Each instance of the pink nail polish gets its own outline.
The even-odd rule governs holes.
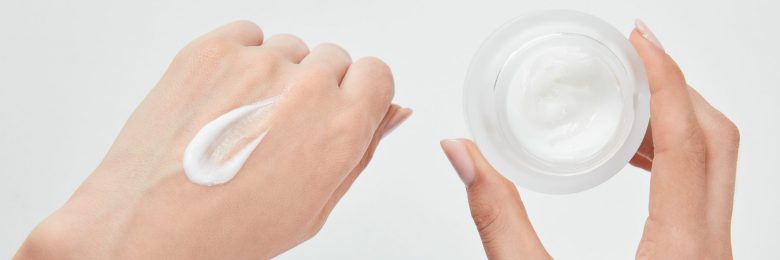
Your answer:
[[[655,46],[661,50],[665,50],[664,49],[657,37],[655,35],[643,21],[639,19],[635,19],[635,26],[638,31],[643,37],[649,41]]]
[[[449,139],[440,141],[440,144],[446,155],[449,160],[462,181],[469,188],[475,177],[475,171],[474,164],[464,143],[460,140]]]
[[[409,118],[413,112],[411,109],[407,108],[400,108],[396,113],[388,122],[385,126],[384,132],[383,133],[383,137],[386,136],[394,130]]]

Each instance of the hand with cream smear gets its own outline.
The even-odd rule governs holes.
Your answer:
[[[300,39],[290,35],[278,35],[266,38],[256,24],[241,21],[223,26],[193,41],[177,55],[164,75],[131,116],[103,161],[64,205],[35,228],[17,253],[19,259],[269,259],[316,235],[334,207],[366,166],[381,139],[410,116],[411,110],[391,104],[394,88],[392,75],[386,64],[375,58],[362,58],[353,62],[348,53],[336,45],[322,44],[310,50]]]
[[[636,257],[641,259],[732,259],[730,228],[739,141],[739,133],[735,125],[687,84],[679,67],[665,51],[655,36],[640,20],[629,38],[645,64],[651,91],[651,123],[643,142],[630,164],[651,172],[649,213]],[[466,186],[472,216],[482,239],[485,251],[490,259],[551,259],[534,230],[515,186],[495,170],[482,155],[474,143],[464,139],[441,141],[442,148]]]

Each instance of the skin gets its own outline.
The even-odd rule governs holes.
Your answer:
[[[323,44],[311,50],[299,39],[290,35],[278,35],[265,40],[259,27],[249,22],[237,22],[222,27],[192,42],[178,54],[161,80],[131,116],[104,160],[74,194],[67,203],[36,227],[16,254],[15,259],[268,259],[281,253],[316,235],[335,205],[367,165],[381,138],[410,116],[412,111],[392,104],[393,82],[389,68],[377,58],[363,58],[353,63],[347,52],[335,45]],[[636,28],[629,39],[645,62],[651,90],[651,120],[646,137],[631,164],[651,172],[650,210],[636,257],[642,259],[731,259],[730,227],[739,139],[737,127],[686,83],[682,72],[651,34]],[[534,230],[515,186],[493,169],[472,141],[462,139],[441,141],[443,149],[467,187],[471,212],[489,259],[551,259]],[[203,125],[231,109],[282,94],[283,98],[260,129],[270,129],[264,139],[235,178],[224,185],[208,187],[191,184],[182,172],[181,159],[184,148]]]
[[[636,255],[638,259],[732,259],[730,233],[739,139],[739,133],[735,125],[687,84],[679,67],[663,49],[652,33],[640,22],[629,38],[641,57],[647,70],[651,93],[651,119],[647,136],[630,164],[651,172],[649,214]],[[463,139],[442,141],[442,147],[466,185],[471,212],[489,259],[551,259],[534,231],[515,186],[501,175],[487,162],[473,142]]]
[[[223,26],[193,41],[178,54],[159,82],[132,114],[103,161],[64,205],[35,228],[17,253],[15,259],[269,259],[310,238],[319,231],[331,211],[366,166],[383,135],[396,127],[411,114],[411,110],[391,104],[394,86],[391,70],[377,58],[364,58],[353,62],[347,52],[333,44],[319,45],[311,50],[299,39],[290,35],[277,35],[266,39],[258,26],[250,22],[240,21]],[[218,116],[235,108],[283,93],[266,125],[270,130],[235,178],[226,184],[210,187],[193,184],[187,180],[181,166],[183,150],[201,127]]]

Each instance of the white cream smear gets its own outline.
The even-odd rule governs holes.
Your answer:
[[[248,158],[265,136],[269,128],[266,121],[271,110],[279,97],[277,96],[236,108],[220,116],[203,126],[187,146],[183,158],[183,166],[185,174],[190,181],[197,184],[209,186],[226,183],[232,179],[243,166]]]
[[[556,164],[578,164],[595,157],[607,150],[615,141],[615,134],[620,123],[623,104],[618,80],[606,61],[600,58],[601,54],[587,45],[580,45],[565,41],[551,41],[528,48],[519,59],[518,70],[511,77],[506,98],[507,123],[513,135],[525,151],[544,162]]]

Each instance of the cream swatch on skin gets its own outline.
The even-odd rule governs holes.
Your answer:
[[[187,146],[184,153],[183,162],[184,171],[188,179],[193,183],[208,186],[223,184],[231,180],[243,166],[248,158],[262,140],[269,129],[267,122],[268,117],[280,96],[276,96],[258,102],[236,108],[220,116],[203,126]]]

